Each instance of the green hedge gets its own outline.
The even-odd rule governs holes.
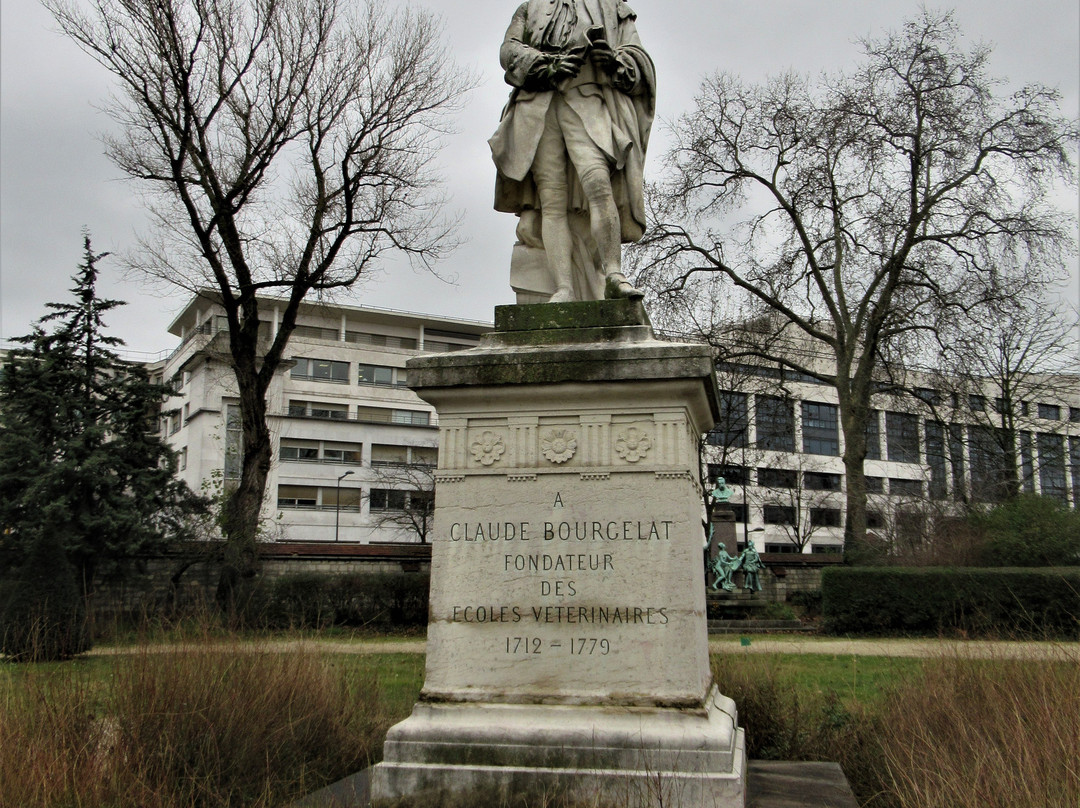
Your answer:
[[[429,577],[427,573],[354,573],[343,575],[302,574],[262,580],[255,584],[246,601],[244,611],[245,623],[271,628],[322,628],[330,626],[371,627],[385,628],[427,625]]]
[[[974,636],[1080,637],[1080,568],[928,568],[866,567],[862,568],[832,568],[822,571],[822,601],[826,632],[838,634],[934,635],[944,633],[963,633]]]

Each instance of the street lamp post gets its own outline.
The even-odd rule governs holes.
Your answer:
[[[336,487],[335,512],[335,532],[334,541],[337,542],[339,538],[340,514],[340,486],[342,479],[355,473],[352,469],[345,472],[337,478]]]

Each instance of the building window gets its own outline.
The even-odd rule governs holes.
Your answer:
[[[290,375],[293,379],[322,381],[344,384],[349,383],[349,363],[344,361],[325,360],[310,358],[296,358],[296,363],[291,370]]]
[[[386,366],[367,364],[360,363],[358,367],[358,384],[376,386],[406,386],[406,374],[404,369]]]
[[[889,478],[889,488],[890,494],[894,496],[915,497],[921,498],[923,495],[923,482],[920,480],[916,480],[897,478]]]
[[[1021,486],[1024,493],[1034,493],[1034,463],[1032,433],[1027,431],[1022,431],[1019,436],[1022,480],[1021,478]]]
[[[794,525],[796,521],[796,507],[771,504],[767,504],[763,506],[763,520],[765,524],[778,525]]]
[[[277,505],[279,509],[323,510],[357,512],[361,509],[362,489],[358,487],[330,487],[279,485]]]
[[[808,472],[804,472],[804,487],[810,490],[835,491],[840,491],[842,486],[842,475],[838,474],[817,472]]]
[[[360,465],[362,461],[361,445],[356,443],[338,443],[326,441],[290,439],[283,438],[280,443],[279,457],[282,462],[295,462]]]
[[[414,425],[421,425],[425,426],[429,425],[430,419],[430,413],[423,411],[401,410],[393,410],[391,417],[391,423]]]
[[[1080,407],[1069,407],[1069,421],[1072,423],[1080,423]]]
[[[995,502],[1000,501],[1007,495],[1011,484],[1004,454],[1004,434],[1001,430],[983,426],[968,426],[971,487],[971,496],[977,501]]]
[[[745,466],[721,464],[707,464],[709,482],[714,483],[720,477],[724,478],[727,485],[732,486],[742,486],[748,484],[748,470]]]
[[[964,429],[961,424],[950,424],[948,428],[948,447],[952,486],[953,498],[957,500],[963,500],[965,495]]]
[[[350,512],[359,512],[361,508],[362,496],[362,488],[353,486],[335,486],[319,488],[320,500],[320,509]]]
[[[839,544],[811,544],[811,552],[814,554],[843,554],[843,546]]]
[[[168,419],[168,434],[171,436],[180,430],[182,425],[181,412],[178,410],[169,414]]]
[[[747,394],[728,391],[722,391],[719,398],[720,412],[720,417],[718,425],[706,435],[707,444],[728,448],[743,448],[748,446],[748,419]]]
[[[840,528],[842,523],[841,511],[837,508],[822,508],[810,508],[810,523],[812,527]]]
[[[836,405],[814,402],[802,402],[803,453],[832,456],[839,456],[839,434],[837,418],[837,409]]]
[[[875,476],[864,476],[866,492],[869,494],[884,494],[884,478]]]
[[[935,407],[941,405],[941,394],[935,390],[927,388],[915,388],[913,392],[915,398],[931,406]]]
[[[319,461],[319,441],[281,440],[279,454],[280,461],[297,462],[309,462],[313,463]]]
[[[224,478],[229,479],[240,479],[242,466],[242,428],[240,408],[239,404],[225,404],[225,437]]]
[[[437,448],[431,447],[397,445],[373,444],[371,450],[371,460],[372,466],[404,466],[408,465],[425,466],[437,466]]]
[[[877,460],[881,460],[880,423],[879,424],[880,413],[876,410],[870,410],[868,416],[865,435],[866,435],[866,459]]]
[[[886,439],[888,455],[888,460],[892,462],[915,463],[919,462],[918,416],[912,414],[895,412],[886,412]]]
[[[944,423],[928,421],[925,424],[925,442],[926,460],[929,470],[929,494],[932,499],[941,500],[947,498],[948,474],[947,467]]]
[[[373,488],[370,493],[370,510],[375,511],[403,511],[407,508],[409,492],[403,490],[389,489],[375,489]]]
[[[793,402],[784,398],[762,395],[755,396],[756,414],[757,446],[761,449],[789,452],[795,452],[795,427]]]
[[[277,507],[284,509],[316,509],[318,505],[319,488],[314,486],[301,486],[279,485]]]
[[[188,461],[188,451],[187,447],[182,447],[178,455],[178,470],[182,471],[186,470]]]
[[[1061,420],[1061,408],[1057,405],[1042,403],[1037,404],[1038,417],[1041,419],[1052,420],[1056,421]]]
[[[287,414],[294,417],[302,417],[335,420],[348,420],[348,406],[344,404],[290,400]]]
[[[799,548],[794,544],[789,542],[790,543],[765,543],[764,550],[765,553],[783,554],[797,554],[801,552]]]
[[[867,524],[867,529],[883,529],[885,526],[885,522],[883,514],[879,511],[873,510],[868,510],[866,514]]]
[[[320,458],[323,463],[360,465],[362,461],[362,449],[359,443],[337,443],[323,441]]]
[[[1063,436],[1045,433],[1039,433],[1036,437],[1038,449],[1039,464],[1040,494],[1051,497],[1067,505],[1067,494],[1065,470],[1064,443]]]
[[[796,488],[798,483],[798,474],[795,470],[790,470],[767,468],[758,468],[758,485],[762,487],[781,488]]]
[[[968,396],[970,410],[974,412],[985,412],[986,408],[986,400],[985,396],[972,394]]]

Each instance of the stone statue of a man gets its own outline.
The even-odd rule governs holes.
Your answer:
[[[551,302],[642,296],[625,278],[621,269],[621,243],[640,240],[644,230],[643,165],[654,112],[655,78],[652,61],[639,42],[633,10],[622,0],[529,0],[517,7],[499,53],[507,82],[514,87],[497,131],[489,142],[497,169],[495,209],[519,214],[518,237],[521,244],[545,254],[549,298]]]

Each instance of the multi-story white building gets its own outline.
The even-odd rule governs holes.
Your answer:
[[[962,511],[964,503],[994,502],[1004,497],[1012,480],[1021,492],[1047,495],[1073,507],[1080,507],[1080,373],[1028,379],[1029,399],[1004,402],[988,380],[935,378],[908,372],[906,381],[910,393],[876,395],[867,434],[867,454],[864,466],[868,493],[868,529],[892,542],[921,542]],[[707,436],[704,454],[710,480],[722,476],[733,491],[732,502],[740,543],[751,537],[764,552],[838,552],[842,551],[846,482],[842,457],[844,446],[835,388],[809,376],[762,364],[719,364],[718,369],[725,419]],[[830,371],[825,359],[802,356],[799,362],[823,373]],[[1016,415],[1010,431],[1004,431],[1001,411],[1009,405]],[[1016,476],[1010,475],[1006,451],[1015,459]]]
[[[287,359],[268,391],[268,409],[274,457],[264,500],[263,519],[268,539],[277,541],[418,542],[420,534],[386,519],[409,497],[426,496],[407,488],[424,488],[437,459],[437,421],[433,410],[405,386],[405,360],[425,352],[442,352],[475,346],[490,324],[370,308],[305,302],[287,348]],[[227,362],[227,326],[221,310],[209,297],[195,297],[168,328],[181,342],[168,358],[154,366],[163,379],[172,380],[178,392],[163,405],[162,429],[179,456],[179,475],[194,489],[213,494],[238,477],[241,438],[235,380]],[[266,336],[275,330],[280,311],[271,298],[263,302]]]

